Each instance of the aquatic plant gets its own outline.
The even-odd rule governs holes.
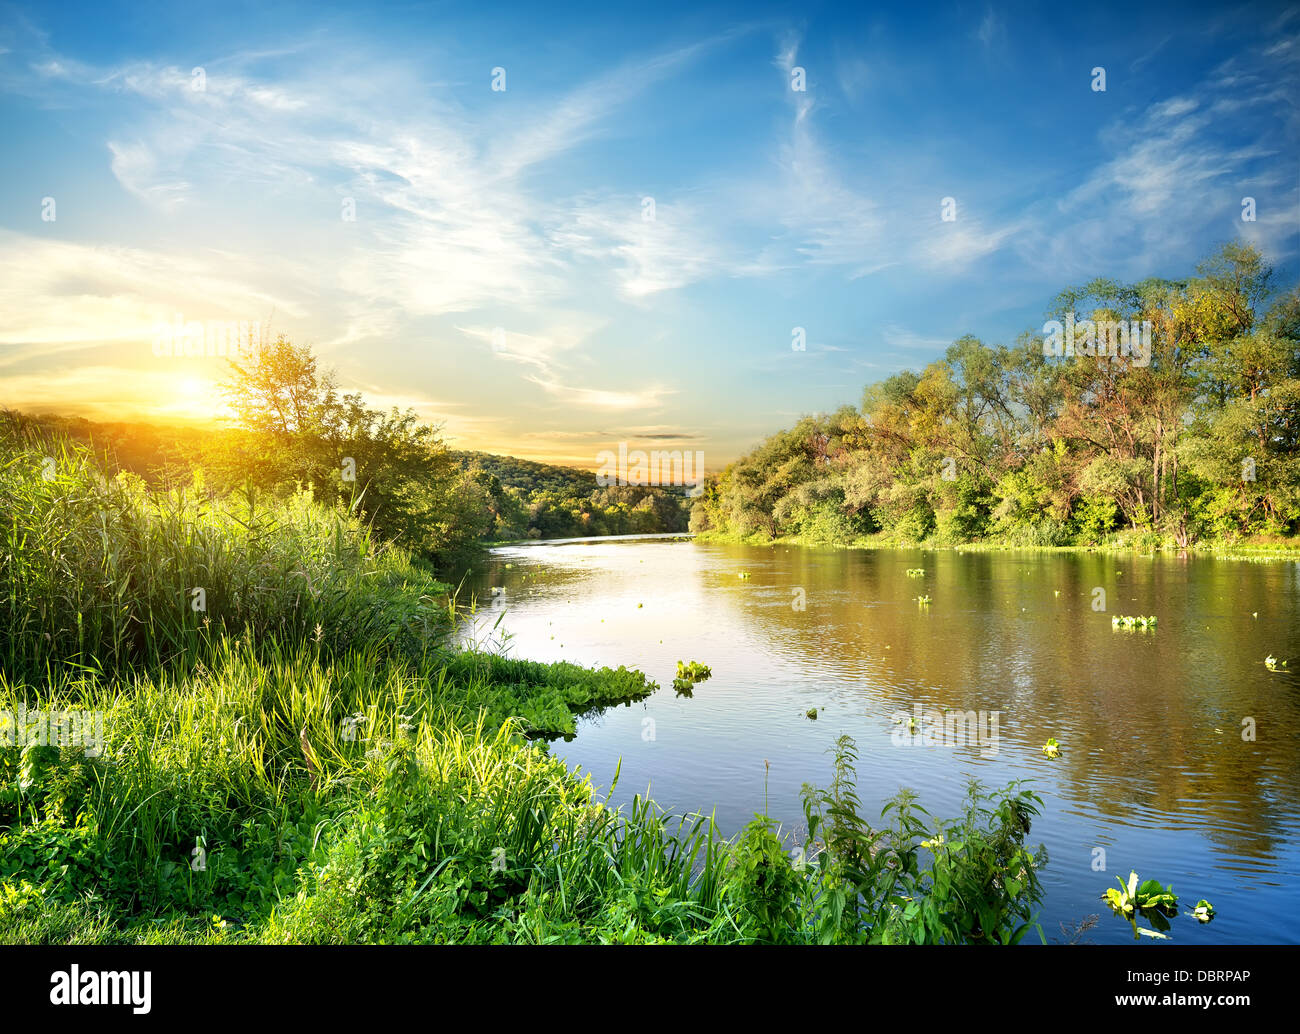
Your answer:
[[[1049,738],[1041,749],[1043,754],[1050,758],[1054,759],[1059,757],[1061,753],[1059,742],[1054,738]]]
[[[910,577],[917,577],[922,576],[926,573],[924,568],[917,568],[913,569],[907,569],[906,574]]]
[[[1194,918],[1203,923],[1208,923],[1214,918],[1215,912],[1214,906],[1205,899],[1200,899],[1194,909],[1189,915]]]
[[[1144,935],[1164,939],[1170,927],[1169,918],[1177,916],[1177,897],[1172,890],[1172,886],[1162,887],[1158,880],[1149,879],[1140,883],[1136,872],[1131,872],[1127,883],[1118,877],[1119,889],[1109,888],[1102,897],[1116,915],[1128,920],[1132,926],[1135,940]],[[1138,918],[1146,918],[1153,929],[1139,928]]]
[[[1144,630],[1156,628],[1158,623],[1156,616],[1136,616],[1118,615],[1112,617],[1112,628],[1140,629]]]
[[[816,720],[818,716],[818,709],[814,707],[807,710],[806,713],[806,717],[812,720]]]
[[[1279,659],[1270,654],[1264,661],[1265,666],[1271,671],[1288,668],[1288,661],[1285,659]]]
[[[706,680],[711,676],[711,668],[696,661],[685,662],[678,660],[677,665],[677,677],[694,683]]]

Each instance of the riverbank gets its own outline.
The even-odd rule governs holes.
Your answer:
[[[843,540],[830,541],[809,536],[787,536],[741,535],[715,531],[703,531],[696,534],[695,542],[761,546],[790,546],[868,550],[878,549],[947,550],[958,552],[1104,553],[1121,555],[1174,556],[1187,554],[1219,557],[1224,559],[1300,561],[1300,539],[1262,539],[1256,541],[1197,543],[1182,547],[1171,541],[1148,535],[1120,536],[1101,544],[1048,546],[1027,544],[1006,540],[985,540],[955,543],[936,540],[905,541],[880,533]]]

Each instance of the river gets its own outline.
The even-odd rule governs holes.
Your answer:
[[[1300,668],[1300,563],[1082,553],[832,549],[705,544],[686,540],[631,539],[554,542],[498,547],[467,584],[486,604],[464,634],[521,658],[641,668],[662,687],[648,699],[579,718],[576,736],[549,749],[606,788],[621,762],[615,805],[647,791],[668,811],[714,813],[721,831],[731,836],[765,805],[790,833],[802,828],[801,785],[829,783],[832,746],[845,733],[859,746],[859,793],[872,819],[900,786],[911,787],[933,815],[955,817],[971,776],[992,788],[1026,778],[1047,805],[1029,839],[1048,848],[1041,926],[1049,942],[1090,914],[1102,919],[1085,937],[1096,943],[1132,943],[1132,929],[1100,903],[1101,893],[1131,870],[1173,886],[1184,912],[1205,897],[1218,909],[1211,924],[1181,917],[1173,922],[1173,943],[1300,943],[1300,675],[1264,666],[1270,653]],[[677,660],[706,663],[713,673],[687,696],[672,687]],[[926,717],[944,713],[983,717],[982,737],[958,724],[926,740]],[[1156,629],[1113,628],[1116,615],[1157,615]],[[913,733],[899,719],[920,707],[921,723]],[[1055,761],[1041,751],[1049,737],[1061,744]]]

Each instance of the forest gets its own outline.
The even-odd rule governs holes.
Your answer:
[[[1048,323],[1149,323],[1149,351],[1078,347],[1072,355],[1037,330],[1027,331],[1010,347],[963,336],[920,372],[905,370],[865,388],[860,404],[805,418],[775,434],[710,479],[691,513],[690,530],[745,539],[789,538],[826,543],[873,541],[943,545],[982,541],[1021,546],[1099,546],[1179,548],[1200,544],[1282,540],[1300,529],[1300,292],[1275,292],[1272,271],[1252,246],[1233,242],[1222,247],[1185,280],[1148,279],[1131,285],[1101,278],[1060,292],[1047,312]]]

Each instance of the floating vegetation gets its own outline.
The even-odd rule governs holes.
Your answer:
[[[711,675],[710,667],[694,661],[688,663],[678,660],[677,665],[677,678],[696,683],[708,679]]]
[[[1164,888],[1156,879],[1149,879],[1139,884],[1137,872],[1131,872],[1128,883],[1117,877],[1120,889],[1109,888],[1102,897],[1115,914],[1128,920],[1134,929],[1135,940],[1142,935],[1164,939],[1166,931],[1170,929],[1169,919],[1177,915],[1177,897],[1172,890],[1172,884]],[[1138,928],[1138,917],[1146,918],[1154,929]],[[1199,904],[1209,905],[1203,901]]]
[[[1287,669],[1289,665],[1287,660],[1277,658],[1270,654],[1264,661],[1266,668],[1271,671],[1277,671],[1283,669]]]
[[[1205,899],[1200,899],[1192,912],[1187,914],[1203,923],[1208,923],[1214,918],[1215,912],[1214,906]]]
[[[925,568],[917,568],[913,569],[907,569],[906,574],[910,577],[915,577],[924,576],[925,572]]]
[[[677,665],[677,674],[673,681],[673,688],[679,696],[692,697],[695,683],[708,679],[711,675],[711,669],[707,666],[694,661],[688,663],[678,660]]]
[[[818,717],[818,708],[814,707],[807,710],[806,713],[806,717],[812,720],[816,720]]]
[[[1118,615],[1112,617],[1112,628],[1154,630],[1157,625],[1157,616],[1136,616]]]
[[[1041,749],[1046,757],[1054,759],[1059,758],[1061,754],[1061,750],[1058,741],[1054,738],[1049,738]]]
[[[642,609],[643,607],[643,603],[639,602],[638,601],[637,608],[638,609]]]
[[[915,600],[921,605],[928,605],[932,602],[931,597],[927,595],[919,596]]]
[[[751,576],[749,572],[742,571],[738,573],[738,578],[743,579],[749,579]]]

